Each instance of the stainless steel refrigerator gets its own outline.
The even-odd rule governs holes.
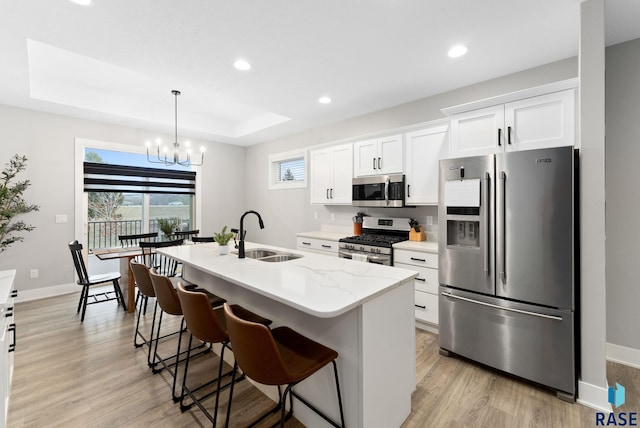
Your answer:
[[[547,149],[513,152],[440,161],[439,180],[439,220],[440,224],[439,255],[439,323],[440,347],[442,355],[457,354],[486,365],[555,389],[559,398],[575,401],[576,385],[576,250],[574,246],[576,198],[575,174],[577,157],[572,146]]]

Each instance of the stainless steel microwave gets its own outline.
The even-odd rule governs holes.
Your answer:
[[[352,206],[363,207],[401,207],[405,206],[405,177],[402,173],[395,175],[387,175],[353,178],[352,185]]]

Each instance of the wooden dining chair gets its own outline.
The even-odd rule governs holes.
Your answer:
[[[178,231],[174,232],[173,236],[177,239],[191,240],[199,234],[199,230],[189,230],[185,231]]]
[[[83,246],[76,239],[68,244],[73,260],[76,273],[78,277],[77,283],[82,286],[82,289],[78,305],[77,312],[78,314],[82,309],[81,322],[84,321],[87,305],[109,301],[117,300],[119,305],[121,303],[126,313],[126,304],[119,284],[119,280],[121,276],[119,272],[101,274],[89,276],[87,271],[82,252]],[[90,295],[90,288],[94,286],[104,285],[112,282],[113,287],[113,291],[97,291]]]
[[[133,246],[138,246],[140,242],[155,242],[158,236],[158,232],[152,232],[150,233],[145,233],[122,235],[118,235],[118,238],[121,243],[122,247]]]
[[[191,239],[193,243],[208,243],[215,242],[214,238],[213,236],[201,237],[193,236]]]
[[[158,274],[169,277],[175,277],[177,273],[178,263],[176,260],[157,253],[155,250],[159,248],[165,248],[184,244],[183,243],[183,239],[176,239],[176,240],[153,242],[139,242],[143,262],[149,269],[153,268]]]

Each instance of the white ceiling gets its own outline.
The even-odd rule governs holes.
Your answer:
[[[178,89],[178,135],[242,145],[254,144],[407,102],[546,63],[577,55],[580,0],[248,0],[95,0],[92,7],[80,7],[66,0],[0,0],[0,103],[163,132],[174,132],[174,100],[171,89]],[[640,38],[640,0],[607,0],[607,45]],[[467,44],[470,53],[459,59],[448,59],[446,52],[455,43]],[[241,73],[232,66],[239,57],[251,62],[252,69]],[[326,106],[316,101],[325,94],[334,100]]]

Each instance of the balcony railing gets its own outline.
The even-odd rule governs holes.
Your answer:
[[[88,249],[91,250],[99,248],[106,248],[119,246],[120,242],[117,236],[123,235],[143,233],[143,229],[142,220],[121,220],[117,221],[90,221],[88,224]],[[149,221],[149,232],[155,232],[159,231],[157,219],[153,219]],[[190,227],[190,219],[179,219],[179,223],[182,229],[187,231]]]

